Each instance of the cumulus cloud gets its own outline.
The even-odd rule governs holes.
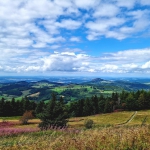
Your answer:
[[[87,55],[88,51],[86,53],[86,43],[83,48],[84,41],[99,40],[103,38],[113,38],[118,40],[122,40],[128,38],[143,37],[145,32],[149,37],[150,29],[150,2],[147,0],[113,0],[109,1],[103,0],[66,0],[62,1],[58,0],[34,0],[2,0],[0,3],[0,49],[1,53],[0,58],[0,70],[6,72],[29,72],[33,71],[37,72],[52,71],[63,71],[80,72],[84,71],[89,72],[116,72],[121,73],[123,72],[148,71],[150,58],[150,49],[146,49],[128,50],[111,53],[106,53],[101,56],[94,57]],[[57,50],[58,52],[53,53],[53,50]],[[76,47],[81,43],[80,47]],[[94,49],[90,49],[90,51],[94,51]],[[73,45],[75,42],[77,46]]]
[[[71,30],[75,30],[83,28],[82,36],[86,36],[90,40],[94,40],[99,38],[103,36],[107,38],[115,38],[120,40],[128,37],[132,37],[133,35],[138,33],[149,29],[150,22],[149,19],[150,12],[148,8],[142,9],[136,9],[134,10],[131,8],[136,7],[136,4],[143,5],[149,5],[149,2],[146,0],[132,0],[128,1],[124,0],[114,0],[110,1],[100,0],[82,0],[60,1],[56,0],[52,1],[44,0],[38,0],[38,4],[36,0],[16,0],[14,1],[8,0],[4,1],[0,1],[0,11],[1,9],[0,18],[0,36],[1,38],[0,45],[9,47],[12,46],[18,48],[22,47],[26,47],[43,48],[52,43],[60,42],[64,42],[68,34],[63,31],[63,29]],[[122,10],[122,7],[129,8],[127,9]]]
[[[59,24],[57,21],[56,26],[63,28],[70,29],[68,30],[73,30],[79,28],[81,26],[81,22],[79,21],[77,21],[69,19],[70,20],[62,20]]]
[[[44,72],[45,70],[54,71],[78,71],[78,70],[82,65],[85,66],[85,63],[84,62],[88,61],[88,56],[83,54],[76,54],[72,52],[64,52],[60,53],[56,52],[58,53],[55,52],[55,54],[53,54],[47,57],[45,57],[42,59],[44,63],[43,66],[43,68]]]
[[[113,0],[114,3],[108,2],[110,3],[101,3],[95,10],[93,14],[93,15],[95,18],[95,20],[85,23],[88,30],[88,34],[87,38],[90,40],[93,40],[98,39],[104,36],[104,37],[109,38],[114,38],[120,40],[130,37],[140,34],[145,31],[148,30],[149,30],[150,23],[149,19],[150,13],[149,9],[132,9],[134,6],[135,8],[137,3],[138,5],[140,1],[134,0],[129,1],[123,0]],[[142,5],[146,3],[141,1]],[[124,6],[126,8],[128,8],[123,10]]]
[[[149,61],[144,64],[142,66],[143,69],[150,69],[150,61]]]
[[[1,71],[10,72],[64,72],[87,72],[96,73],[94,72],[101,73],[135,73],[137,72],[146,73],[149,71],[150,67],[150,49],[142,49],[140,50],[130,50],[122,51],[111,53],[105,53],[101,56],[97,57],[93,57],[89,55],[82,53],[72,52],[68,51],[60,52],[56,51],[53,53],[47,52],[43,52],[36,54],[38,50],[34,50],[32,55],[28,51],[24,50],[24,53],[18,53],[16,57],[13,53],[6,57],[10,60],[4,63],[1,63],[0,68]],[[24,57],[20,58],[19,56],[24,54]],[[5,57],[7,54],[2,55]]]
[[[119,12],[119,7],[116,6],[112,4],[107,3],[105,4],[99,5],[99,8],[98,6],[93,15],[93,16],[97,18],[98,17],[112,17],[116,16]]]
[[[111,33],[113,32],[109,31],[111,27],[112,28],[115,28],[121,25],[125,22],[125,20],[121,18],[114,17],[109,19],[104,18],[106,19],[103,18],[93,22],[93,21],[87,23],[86,26],[89,30],[89,35],[86,37],[90,40],[93,40],[100,36],[103,36],[104,35],[108,37],[114,37],[115,35]],[[117,38],[116,36],[117,39],[121,39],[120,38],[119,34]],[[116,30],[115,32],[117,33]]]

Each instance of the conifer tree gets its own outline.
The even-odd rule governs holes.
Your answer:
[[[52,98],[51,99],[47,105],[47,106],[43,113],[39,114],[38,117],[39,118],[40,118],[42,122],[39,125],[39,126],[42,130],[44,129],[48,129],[50,127],[61,127],[66,126],[67,120],[67,114],[64,110],[64,104],[61,103],[61,106],[60,103],[61,102],[56,101],[56,95],[54,94],[52,94]]]

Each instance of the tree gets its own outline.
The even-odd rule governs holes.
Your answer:
[[[112,111],[112,103],[108,97],[105,102],[104,112],[107,113],[113,112]]]
[[[99,112],[99,113],[103,113],[104,112],[105,102],[106,100],[102,94],[101,94],[99,98],[98,104]]]
[[[91,105],[89,98],[86,98],[84,101],[83,114],[85,116],[91,115],[92,106]]]
[[[35,117],[32,110],[29,110],[25,111],[25,112],[21,118],[20,117],[20,121],[23,123],[21,124],[27,124],[29,119],[34,119]]]
[[[39,126],[41,130],[46,129],[46,130],[50,127],[62,127],[66,126],[67,122],[68,115],[67,114],[64,109],[64,105],[61,100],[60,102],[56,101],[56,95],[54,94],[52,94],[52,98],[47,105],[47,106],[43,113],[40,113],[38,116],[38,118],[40,118],[42,122],[39,125]],[[61,106],[60,104],[61,102]]]
[[[137,105],[136,101],[134,97],[134,94],[132,93],[130,93],[126,99],[126,108],[129,110],[137,110]]]
[[[0,116],[2,117],[4,114],[4,109],[5,99],[3,97],[0,101]]]
[[[96,95],[91,98],[92,102],[93,110],[93,114],[97,114],[99,112],[98,101],[98,97]]]
[[[44,110],[45,105],[44,101],[40,101],[37,105],[37,106],[35,110],[36,114],[42,113]]]

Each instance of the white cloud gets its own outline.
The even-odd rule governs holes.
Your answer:
[[[57,72],[55,71],[62,72],[77,72],[110,73],[136,73],[138,72],[145,73],[149,70],[150,66],[150,49],[133,50],[119,51],[119,52],[103,54],[103,56],[97,57],[93,57],[89,55],[87,55],[83,53],[77,53],[69,51],[60,52],[56,51],[55,52],[51,54],[50,52],[44,52],[37,50],[32,51],[32,55],[28,50],[21,51],[13,50],[11,54],[9,49],[4,53],[0,57],[1,62],[0,70],[6,72],[16,72],[20,73],[31,72]],[[7,54],[9,51],[9,55]],[[19,57],[22,56],[24,57]]]
[[[14,0],[16,1],[8,0],[0,1],[0,36],[2,40],[0,42],[0,46],[9,48],[13,46],[13,47],[20,48],[24,47],[28,48],[32,46],[35,48],[47,48],[48,44],[54,44],[54,45],[58,42],[64,42],[69,32],[62,29],[73,30],[83,30],[77,32],[81,32],[82,36],[87,36],[88,40],[93,40],[98,39],[102,36],[108,38],[125,39],[123,38],[131,37],[135,34],[149,29],[150,23],[149,18],[150,12],[146,7],[145,10],[139,9],[135,10],[131,9],[136,3],[139,4],[147,5],[150,3],[146,0],[132,0],[128,1],[124,0],[114,0],[110,1],[100,0],[78,0],[62,1],[56,0],[52,1],[46,0],[38,0],[38,4],[36,0]],[[130,10],[122,10],[122,7],[126,7]],[[75,35],[70,34],[70,39]],[[85,8],[84,12],[80,10]],[[130,25],[127,24],[130,22]],[[88,35],[85,34],[88,33]]]
[[[117,65],[107,64],[105,66],[104,64],[101,68],[100,66],[100,71],[105,72],[117,72],[118,68],[118,66]]]
[[[133,69],[138,67],[138,65],[133,63],[129,64],[123,64],[122,67],[128,69],[128,70]]]
[[[129,50],[116,52],[107,54],[104,54],[100,57],[96,57],[88,56],[80,47],[84,47],[83,49],[89,49],[85,37],[89,40],[98,40],[102,38],[113,38],[121,40],[129,37],[134,38],[141,37],[146,33],[149,37],[150,29],[150,12],[149,8],[150,2],[147,0],[113,0],[109,1],[103,0],[42,0],[18,0],[0,0],[0,49],[1,53],[0,58],[0,70],[3,71],[15,72],[46,71],[73,71],[102,72],[123,72],[148,71],[150,58],[150,49]],[[56,53],[51,53],[55,48],[58,52]],[[78,48],[74,43],[80,42]],[[95,51],[92,48],[88,51]]]
[[[72,37],[71,36],[70,41],[75,42],[80,42],[80,38],[78,37]]]
[[[96,37],[100,36],[113,37],[114,34],[109,35],[111,34],[109,33],[113,31],[110,31],[110,28],[115,28],[121,25],[125,22],[125,20],[121,18],[113,17],[114,18],[106,19],[100,19],[95,22],[91,22],[93,21],[87,23],[86,26],[89,30],[89,34],[87,38],[90,40],[94,40]],[[117,32],[118,31],[114,32],[117,33]]]
[[[146,69],[150,69],[150,61],[146,62],[145,64],[143,64],[141,68]]]
[[[127,62],[130,63],[139,63],[144,62],[150,59],[150,49],[148,48],[146,49],[141,49],[133,50],[119,51],[115,53],[111,53],[105,54],[103,58],[101,58],[101,59],[106,61],[120,63],[120,64],[123,63]]]
[[[57,21],[56,26],[63,28],[67,28],[66,29],[72,30],[76,29],[80,27],[82,23],[79,21],[69,19],[67,20],[62,20],[59,24]]]
[[[128,37],[134,34],[139,33],[149,28],[150,23],[149,18],[150,11],[146,10],[143,11],[139,10],[137,11],[132,11],[128,13],[129,16],[133,16],[131,17],[136,21],[134,21],[132,26],[128,27],[130,26],[124,26],[120,28],[119,32],[125,35],[127,36],[125,37]]]
[[[88,9],[93,7],[93,8],[99,4],[101,0],[75,0],[73,1],[77,7],[85,9]]]
[[[88,56],[83,54],[76,54],[72,52],[73,53],[69,52],[64,52],[60,53],[56,52],[58,53],[55,52],[55,53],[47,57],[45,57],[41,60],[44,62],[43,66],[43,70],[46,71],[77,71],[80,69],[81,65],[85,66],[82,63],[87,61],[88,60]]]
[[[132,7],[136,4],[137,0],[127,0],[129,1],[125,0],[113,0],[117,2],[117,4],[116,2],[117,6],[121,7],[132,8],[134,8]]]
[[[141,4],[144,5],[150,5],[150,1],[148,0],[140,0]]]
[[[107,4],[103,4],[99,5],[99,6],[95,11],[93,15],[95,17],[112,17],[116,16],[119,12],[119,8],[116,6],[112,4],[106,3]]]

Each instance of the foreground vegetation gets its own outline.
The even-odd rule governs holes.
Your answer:
[[[15,150],[19,149],[20,150],[26,149],[31,150],[39,150],[37,149],[44,150],[115,150],[148,150],[150,147],[150,126],[129,126],[131,127],[125,126],[127,127],[117,127],[99,128],[87,130],[73,130],[71,131],[67,130],[62,131],[58,130],[48,131],[42,131],[34,133],[30,133],[22,134],[14,136],[6,136],[0,137],[0,149],[7,150]]]
[[[68,128],[56,129],[51,129],[46,131],[42,131],[37,127],[41,120],[36,119],[30,120],[28,125],[19,125],[18,117],[0,118],[1,123],[5,122],[5,130],[9,131],[9,134],[5,134],[3,129],[3,136],[0,136],[0,149],[7,150],[26,150],[24,149],[33,150],[92,150],[149,150],[150,144],[150,111],[148,110],[146,111],[138,111],[130,123],[128,121],[135,112],[131,111],[127,111],[111,113],[94,115],[93,116],[81,117],[70,118],[68,124]],[[85,129],[84,122],[88,119],[94,120],[94,124],[92,129]],[[143,121],[146,116],[147,118],[145,122]],[[1,125],[0,129],[2,129]]]
[[[136,92],[129,92],[123,91],[120,94],[116,93],[112,93],[111,97],[104,97],[102,94],[100,97],[94,96],[90,98],[84,99],[69,103],[65,103],[63,97],[58,97],[53,93],[48,103],[46,104],[42,101],[38,104],[34,102],[29,101],[27,97],[26,97],[20,101],[16,101],[13,98],[12,101],[7,101],[3,99],[0,100],[0,116],[4,116],[17,115],[25,112],[19,120],[27,126],[22,125],[15,120],[15,118],[18,120],[18,117],[12,117],[13,121],[6,121],[12,118],[8,117],[4,118],[5,117],[0,118],[2,120],[0,124],[0,149],[13,150],[22,149],[59,150],[94,150],[112,150],[148,150],[150,146],[150,125],[150,111],[145,109],[150,109],[150,103],[149,101],[150,97],[150,91],[141,90]],[[28,122],[28,120],[33,118],[36,117],[40,119],[36,122]],[[136,111],[143,109],[144,111]],[[130,111],[122,111],[124,110],[132,110]]]

